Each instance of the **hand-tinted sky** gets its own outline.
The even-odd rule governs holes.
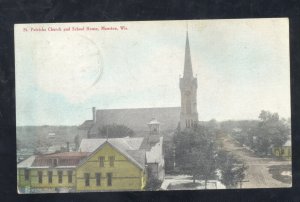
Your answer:
[[[218,120],[237,119],[257,119],[259,113],[262,109],[277,112],[284,117],[290,117],[290,89],[288,19],[265,19],[178,21],[125,22],[46,24],[15,25],[16,73],[16,95],[17,125],[77,125],[93,116],[90,109],[94,106],[100,109],[180,106],[179,76],[183,73],[186,28],[188,23],[188,28],[192,60],[193,70],[198,79],[198,106],[199,120],[209,120],[213,118]],[[128,30],[77,31],[60,31],[52,32],[48,31],[32,32],[30,28],[49,28],[88,27],[102,27],[100,26],[112,27],[126,26]],[[24,32],[25,27],[28,31]]]

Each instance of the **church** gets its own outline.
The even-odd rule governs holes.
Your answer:
[[[179,86],[181,94],[181,106],[179,107],[144,108],[118,109],[100,109],[92,108],[92,120],[85,120],[79,127],[81,138],[87,138],[96,136],[99,130],[102,126],[114,124],[119,125],[124,125],[128,127],[138,134],[142,136],[147,133],[148,128],[146,124],[153,118],[157,119],[161,124],[161,134],[170,133],[180,125],[181,129],[189,128],[198,123],[197,100],[197,78],[194,77],[193,72],[189,40],[188,31],[186,34],[184,67],[183,76],[179,80]]]

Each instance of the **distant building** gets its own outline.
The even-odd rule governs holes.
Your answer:
[[[285,144],[283,146],[279,147],[273,147],[272,150],[272,154],[275,156],[279,158],[282,158],[287,160],[291,160],[292,156],[291,144],[291,140],[289,140],[291,139],[287,140]]]

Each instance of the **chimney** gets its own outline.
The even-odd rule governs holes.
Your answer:
[[[96,121],[96,107],[92,107],[93,119],[94,124]]]

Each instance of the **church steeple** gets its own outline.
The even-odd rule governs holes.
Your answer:
[[[186,33],[186,37],[185,54],[184,69],[184,73],[183,77],[186,78],[192,78],[193,76],[192,66],[190,50],[189,41],[188,30]]]
[[[182,78],[180,78],[181,103],[180,123],[180,127],[183,129],[186,128],[190,128],[197,124],[198,124],[197,100],[197,79],[193,75],[191,57],[188,32],[187,30],[186,37],[185,51],[184,66],[184,73]]]

